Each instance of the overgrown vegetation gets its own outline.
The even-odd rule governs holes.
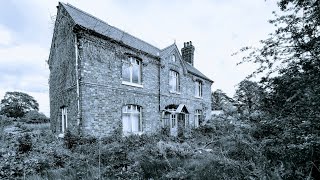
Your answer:
[[[221,116],[208,124],[192,130],[192,136],[188,138],[177,138],[159,134],[123,137],[116,133],[114,138],[97,139],[92,137],[81,137],[68,132],[64,139],[58,139],[50,133],[49,127],[43,128],[39,131],[22,123],[17,123],[4,126],[5,131],[1,135],[1,151],[0,155],[3,160],[0,164],[0,178],[6,178],[10,179],[26,177],[28,179],[57,179],[61,178],[78,179],[146,179],[150,178],[157,179],[281,179],[288,179],[292,178],[290,169],[281,160],[290,158],[291,162],[298,163],[297,159],[302,159],[309,154],[301,152],[291,157],[289,152],[291,147],[285,147],[278,152],[275,140],[269,139],[260,139],[264,132],[260,132],[258,128],[245,124],[237,125],[229,123],[225,116]],[[293,166],[301,172],[300,179],[308,177],[305,166]],[[276,164],[269,159],[278,160]]]
[[[168,137],[166,128],[159,134],[123,137],[117,131],[110,137],[99,139],[91,137],[82,137],[67,131],[64,139],[58,139],[52,135],[47,126],[33,126],[15,118],[0,116],[0,179],[7,179],[123,179],[296,179],[320,179],[320,112],[319,105],[320,101],[319,30],[320,1],[290,0],[280,0],[279,5],[286,15],[276,17],[271,22],[279,27],[270,38],[262,42],[262,49],[253,49],[243,60],[260,64],[260,68],[254,74],[264,71],[269,73],[258,83],[246,80],[240,83],[233,99],[228,97],[221,91],[214,93],[212,98],[215,102],[217,109],[224,112],[197,129],[193,129],[190,137]],[[267,76],[274,72],[278,72],[276,76]],[[245,47],[242,51],[251,50]]]

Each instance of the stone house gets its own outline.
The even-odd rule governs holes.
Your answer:
[[[98,137],[110,135],[115,132],[121,132],[125,135],[133,134],[152,133],[158,132],[162,128],[166,128],[171,135],[175,136],[187,133],[190,129],[198,127],[204,121],[210,117],[211,107],[211,86],[213,82],[194,67],[194,47],[191,42],[186,42],[181,50],[182,56],[175,43],[163,49],[158,48],[108,24],[89,14],[69,4],[59,3],[48,63],[50,71],[49,87],[50,91],[50,106],[51,128],[54,133],[63,136],[67,129],[85,135],[92,135]]]

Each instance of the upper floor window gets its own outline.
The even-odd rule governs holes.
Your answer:
[[[171,60],[172,62],[176,62],[176,57],[173,53],[171,56]]]
[[[198,97],[202,97],[202,82],[200,81],[195,81],[195,96]]]
[[[170,69],[169,80],[170,92],[179,92],[180,90],[179,75],[179,73],[175,71],[171,70]]]
[[[202,110],[196,110],[195,113],[195,119],[194,123],[196,124],[194,124],[196,128],[199,127],[200,123],[201,125],[202,119]]]
[[[127,60],[123,62],[122,69],[122,77],[123,81],[125,81],[130,83],[141,84],[141,60],[138,59],[134,57],[128,57],[128,59]]]
[[[141,107],[136,105],[127,105],[123,107],[122,112],[122,121],[123,131],[124,135],[135,134],[142,132],[142,122],[141,111]]]

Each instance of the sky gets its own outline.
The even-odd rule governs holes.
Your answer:
[[[234,94],[236,85],[257,67],[253,64],[236,65],[241,59],[241,54],[237,56],[230,55],[245,46],[258,45],[259,41],[268,37],[267,35],[273,31],[274,27],[267,21],[273,18],[272,11],[278,9],[275,0],[155,0],[78,0],[65,0],[61,2],[70,4],[95,16],[104,21],[161,49],[166,47],[175,42],[180,50],[184,42],[191,41],[195,48],[194,66],[214,81],[212,91],[220,89],[228,94],[231,98]],[[49,103],[49,87],[48,83],[49,71],[46,61],[48,60],[58,2],[54,0],[47,1],[39,0],[0,0],[0,99],[3,99],[5,92],[12,91],[24,92],[34,97],[39,103],[40,111],[49,116],[50,112]]]

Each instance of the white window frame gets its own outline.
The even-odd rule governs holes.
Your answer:
[[[196,128],[200,126],[200,122],[202,117],[202,110],[198,109],[196,110],[195,111],[195,117],[194,122],[195,128]]]
[[[123,129],[123,134],[126,135],[135,134],[139,134],[139,135],[143,133],[142,114],[142,107],[137,105],[124,105],[122,109],[122,119],[124,114],[129,114],[130,120],[130,126],[131,130],[129,131]],[[139,126],[138,131],[134,132],[132,131],[133,121],[133,117],[137,114],[139,114],[138,117],[139,118],[138,121]],[[123,123],[123,118],[122,121]]]
[[[195,97],[200,98],[202,98],[202,82],[197,80],[196,82],[195,80]]]
[[[122,80],[122,83],[122,84],[127,85],[139,87],[143,87],[142,84],[142,61],[139,59],[135,57],[129,56],[127,60],[125,61],[129,61],[130,81]],[[134,72],[133,74],[134,69],[133,67],[138,65],[139,66],[138,79],[138,83],[133,82],[133,76]],[[122,79],[123,79],[123,66],[126,65],[124,64],[129,62],[127,62],[123,62],[122,69]],[[136,63],[137,62],[139,63]]]
[[[169,72],[169,85],[170,91],[171,93],[175,93],[180,94],[180,80],[179,73],[177,71],[171,70]],[[170,84],[170,83],[172,79],[173,79],[175,83],[175,87],[172,87]]]
[[[173,113],[171,114],[170,115],[170,127],[173,128],[177,128],[177,114]]]
[[[68,125],[68,120],[67,107],[63,107],[62,109],[61,107],[61,127],[59,137],[64,137],[64,135],[67,129]]]

